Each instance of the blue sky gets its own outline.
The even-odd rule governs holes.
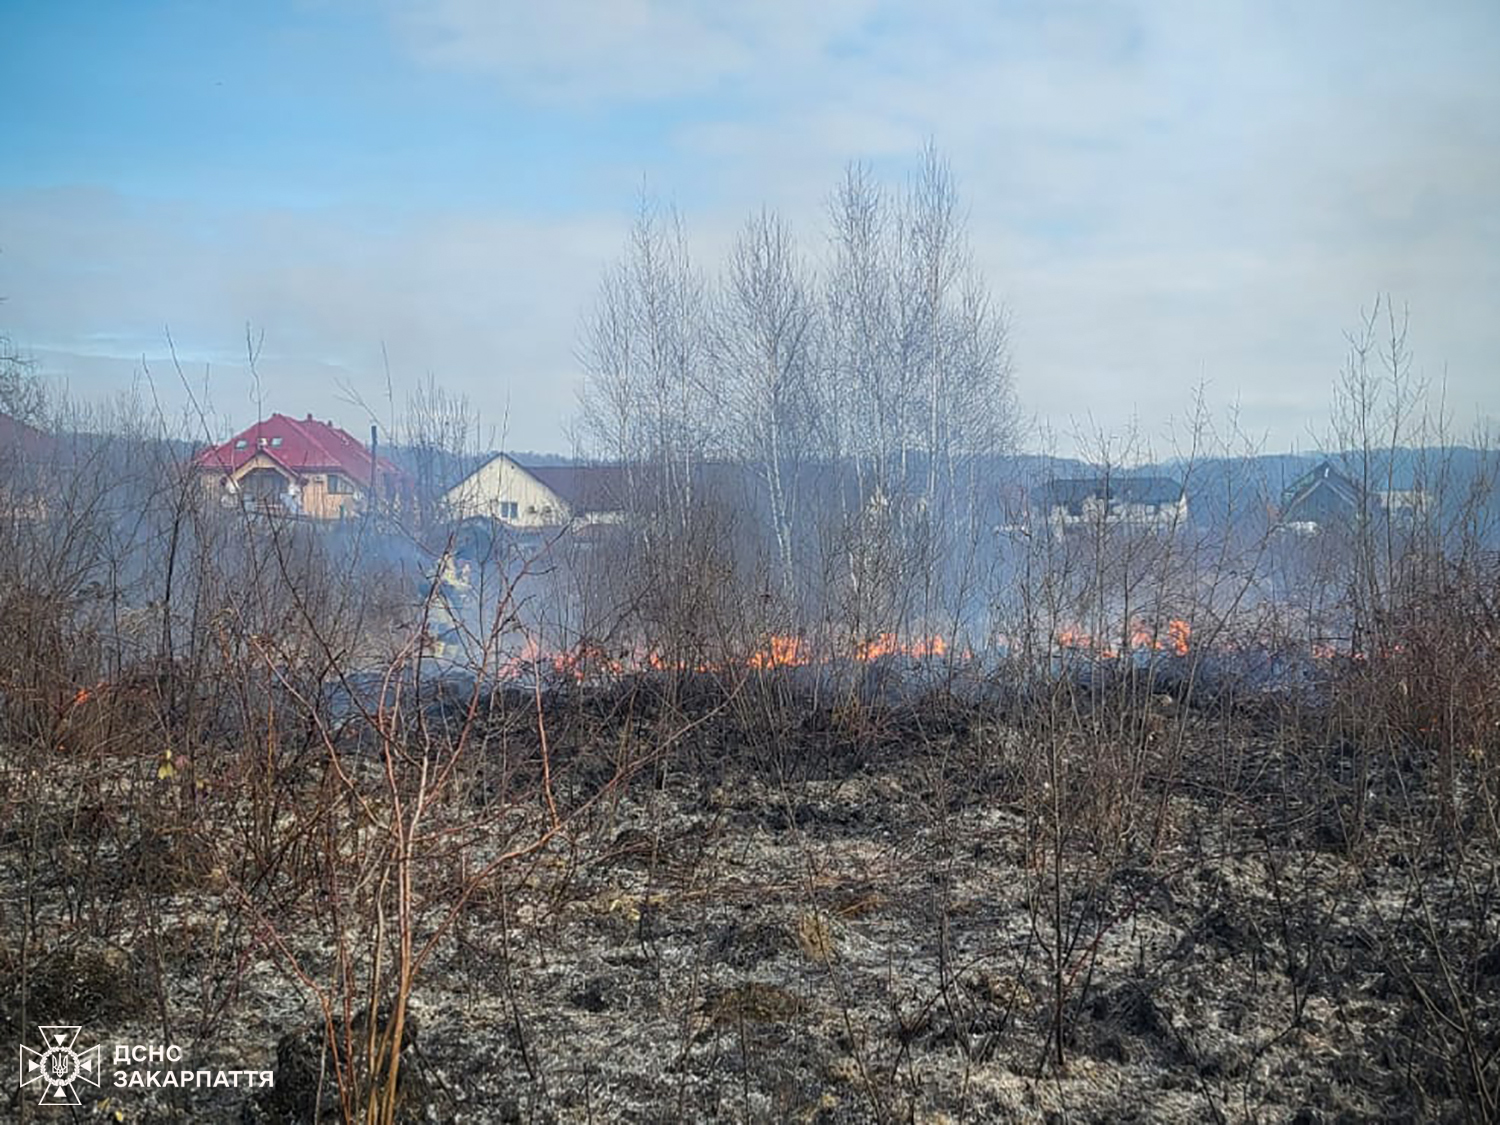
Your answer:
[[[167,331],[195,381],[207,378],[217,426],[243,424],[257,411],[244,359],[246,323],[264,335],[258,385],[268,408],[361,421],[339,384],[382,403],[387,359],[397,391],[429,373],[471,398],[495,439],[519,448],[562,449],[575,398],[577,329],[604,266],[618,250],[643,183],[682,209],[702,265],[710,269],[745,213],[766,203],[786,213],[816,257],[824,199],[847,160],[868,160],[898,182],[929,137],[950,157],[964,193],[976,258],[1013,317],[1017,387],[1024,407],[1067,437],[1076,424],[1120,432],[1134,416],[1154,438],[1187,413],[1194,384],[1272,448],[1307,447],[1324,425],[1347,329],[1378,291],[1410,304],[1418,370],[1445,383],[1457,423],[1500,416],[1500,6],[1491,2],[1129,3],[891,4],[868,0],[733,5],[661,0],[561,0],[545,5],[459,0],[376,3],[82,3],[11,0],[0,13],[0,328],[85,398],[127,387],[145,365],[169,405],[183,399],[167,364]]]

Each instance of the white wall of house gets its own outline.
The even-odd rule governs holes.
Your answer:
[[[1426,511],[1428,503],[1425,491],[1418,489],[1409,490],[1390,490],[1383,493],[1382,498],[1386,510],[1394,515],[1398,513],[1421,514]]]
[[[481,516],[498,519],[518,528],[538,528],[554,526],[570,521],[572,511],[563,500],[510,458],[502,454],[491,459],[445,494],[444,500],[453,516],[460,519]]]
[[[1187,503],[1185,494],[1175,502],[1160,504],[1132,503],[1118,503],[1112,517],[1123,523],[1133,526],[1150,527],[1165,529],[1186,522],[1187,514]]]
[[[1167,530],[1186,523],[1188,511],[1185,493],[1175,503],[1151,504],[1119,501],[1107,502],[1101,497],[1088,497],[1081,502],[1079,515],[1072,515],[1064,505],[1056,505],[1048,512],[1048,521],[1056,534],[1070,528],[1097,526],[1102,522],[1107,525]]]

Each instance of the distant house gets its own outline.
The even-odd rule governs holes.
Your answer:
[[[1365,491],[1359,483],[1336,469],[1329,460],[1325,460],[1298,478],[1282,492],[1279,523],[1289,530],[1309,534],[1327,527],[1352,525],[1362,518],[1387,518],[1397,523],[1415,520],[1427,511],[1428,495],[1420,488]]]
[[[1188,510],[1186,494],[1181,484],[1167,477],[1112,476],[1051,480],[1041,487],[1039,499],[1049,525],[1056,534],[1085,526],[1113,525],[1143,529],[1166,529],[1187,520]]]
[[[1280,510],[1280,523],[1291,530],[1308,533],[1327,526],[1353,523],[1366,507],[1364,492],[1360,485],[1334,468],[1330,461],[1325,460],[1298,478],[1282,492]]]
[[[328,521],[348,517],[365,511],[373,489],[376,505],[400,506],[409,498],[410,480],[396,465],[372,453],[354,437],[331,422],[317,421],[310,415],[300,421],[277,412],[219,445],[198,452],[193,461],[208,487],[227,501],[237,498],[264,510],[274,510]]]
[[[1394,520],[1407,519],[1415,519],[1427,513],[1429,506],[1429,495],[1419,487],[1411,489],[1391,489],[1380,494],[1381,501],[1387,514]]]
[[[483,517],[501,521],[515,528],[531,530],[573,524],[618,522],[624,507],[625,479],[621,466],[611,465],[525,466],[504,453],[493,456],[447,492],[444,499],[449,512],[457,519]]]

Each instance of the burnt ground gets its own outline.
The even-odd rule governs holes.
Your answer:
[[[1500,967],[1494,848],[1476,831],[1464,846],[1434,847],[1418,816],[1397,817],[1373,798],[1354,830],[1346,791],[1310,781],[1250,727],[1185,722],[1171,784],[1147,770],[1136,789],[1091,796],[1109,748],[1079,745],[1068,762],[1076,783],[1054,804],[1033,735],[1013,721],[976,716],[901,725],[833,754],[799,728],[760,740],[755,754],[736,754],[727,730],[706,731],[596,801],[605,755],[559,753],[558,799],[576,811],[563,838],[485,883],[424,970],[415,990],[402,1110],[405,1121],[1313,1121],[1482,1119],[1500,1042]],[[84,851],[57,824],[53,842],[5,835],[4,1023],[19,1038],[18,886],[30,886],[40,935],[27,972],[28,1023],[68,1020],[99,1042],[163,1042],[163,1019],[194,1067],[277,1069],[275,1093],[87,1090],[80,1111],[33,1111],[35,1120],[286,1122],[314,1119],[319,1013],[264,930],[243,922],[211,854],[198,878],[134,876],[83,904],[74,890],[89,876]],[[328,969],[328,937],[314,924],[279,934],[313,975]],[[475,801],[470,820],[540,817]],[[1412,783],[1399,769],[1368,790],[1389,799]],[[18,1118],[23,1105],[10,1089],[0,1110]],[[1310,768],[1324,779],[1339,772],[1316,754]],[[198,826],[207,851],[224,825]],[[108,935],[96,912],[114,902]]]

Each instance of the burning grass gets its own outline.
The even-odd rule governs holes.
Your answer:
[[[950,656],[950,642],[940,635],[926,635],[904,640],[892,632],[884,632],[840,645],[818,644],[804,636],[771,634],[762,645],[747,652],[731,653],[691,662],[672,658],[645,645],[612,648],[583,639],[563,649],[547,647],[533,635],[524,635],[514,653],[498,663],[494,673],[499,680],[524,680],[541,675],[551,678],[584,681],[652,673],[716,675],[725,676],[746,670],[767,671],[844,662],[867,664],[891,658],[919,660],[942,659]],[[973,649],[965,647],[952,656],[967,663],[974,661]]]
[[[1494,1119],[1500,1091],[1500,944],[1492,898],[1499,883],[1495,620],[1478,609],[1441,630],[1415,609],[1324,653],[1308,638],[1236,628],[1204,609],[1072,617],[1061,608],[981,643],[955,629],[648,628],[654,619],[557,644],[521,626],[523,599],[507,588],[488,635],[456,623],[441,643],[472,659],[433,658],[431,598],[420,623],[382,622],[401,642],[376,663],[359,613],[320,621],[310,600],[274,630],[241,608],[218,615],[213,643],[112,669],[44,630],[4,682],[0,878],[16,890],[0,910],[0,980],[16,1027],[55,1001],[106,1041],[181,1043],[196,1060],[290,1074],[273,1099],[211,1091],[154,1091],[117,1107],[127,1120],[211,1121],[580,1119],[904,1120],[1037,1118],[1282,1119],[1305,1113]],[[116,995],[98,985],[100,967],[125,965],[132,987]]]
[[[1494,1090],[1500,1011],[1494,841],[1470,830],[1461,851],[1435,847],[1438,815],[1413,796],[1434,783],[1436,759],[1359,747],[1334,706],[1282,712],[1138,694],[1136,666],[1108,660],[1122,675],[1102,697],[1098,681],[1053,677],[1041,693],[971,692],[833,693],[801,665],[723,673],[643,674],[555,691],[509,690],[416,692],[403,730],[465,731],[474,753],[410,841],[417,944],[436,943],[411,998],[397,1119],[606,1118],[893,1120],[1067,1115],[1095,1120],[1338,1115],[1482,1116]],[[316,1099],[323,1033],[358,1025],[359,1006],[325,1024],[307,981],[336,978],[338,956],[369,967],[370,946],[331,943],[327,894],[348,895],[341,917],[357,918],[363,891],[337,873],[370,870],[384,832],[362,809],[383,785],[378,745],[347,718],[332,743],[346,796],[325,804],[327,760],[278,750],[261,787],[201,785],[202,765],[177,775],[63,755],[34,792],[40,836],[13,820],[0,861],[41,907],[26,929],[7,913],[8,981],[29,944],[32,1013],[61,950],[86,959],[101,941],[137,966],[137,1002],[66,1013],[123,1042],[171,1035],[244,1066],[290,1068],[277,1097],[156,1091],[123,1108],[127,1120],[303,1120]],[[155,829],[177,869],[219,872],[213,879],[75,882],[46,873],[137,866],[141,824],[194,823],[182,837]],[[111,808],[102,837],[67,811],[86,799]],[[430,907],[468,895],[458,926]]]

